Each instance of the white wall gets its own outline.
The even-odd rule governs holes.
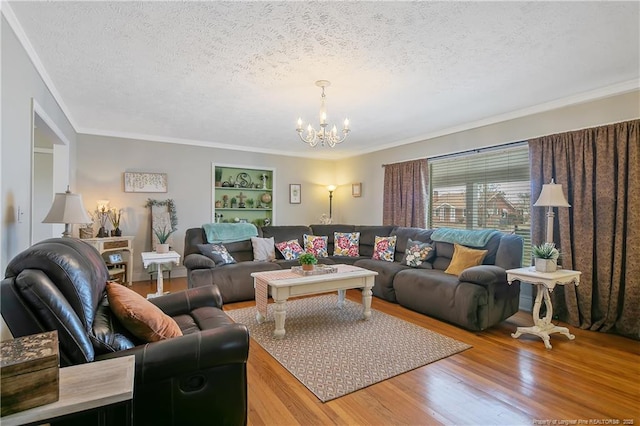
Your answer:
[[[536,114],[470,130],[343,160],[337,164],[337,179],[339,183],[363,182],[363,198],[349,200],[350,209],[341,211],[341,218],[347,223],[382,224],[382,198],[384,171],[382,165],[464,151],[472,149],[526,140],[538,137],[611,123],[640,118],[640,91],[633,92]]]
[[[229,150],[87,135],[78,135],[77,162],[78,191],[82,193],[87,209],[94,210],[97,199],[110,199],[112,207],[126,209],[121,227],[126,235],[135,235],[134,281],[148,277],[138,260],[140,251],[150,251],[149,211],[143,207],[147,199],[174,199],[178,210],[179,230],[173,237],[173,246],[182,254],[184,243],[184,231],[211,221],[211,163],[235,164],[276,169],[277,177],[275,192],[276,224],[317,224],[320,214],[328,212],[328,193],[325,186],[331,183],[339,185],[334,193],[333,208],[334,223],[380,224],[382,220],[383,164],[462,151],[470,149],[523,140],[528,138],[640,117],[640,91],[522,118],[336,162],[242,152]],[[164,172],[168,174],[168,193],[123,193],[122,175],[126,171]],[[288,191],[290,183],[300,183],[302,187],[302,204],[288,204]],[[351,197],[351,183],[362,182],[362,198]],[[178,276],[184,274],[184,269],[176,271]]]
[[[67,183],[73,184],[75,173],[75,132],[66,116],[50,92],[5,18],[5,7],[0,20],[0,92],[2,93],[0,111],[0,235],[0,270],[3,276],[8,261],[31,244],[30,236],[31,218],[31,179],[32,173],[31,158],[33,121],[32,115],[34,99],[42,110],[69,142],[69,146],[59,147],[60,154],[56,160],[58,169],[64,168],[65,176],[54,175],[55,190],[63,190]],[[0,324],[0,339],[5,340],[11,336],[3,320]]]
[[[2,142],[0,196],[2,201],[0,215],[0,242],[1,246],[0,269],[3,273],[9,260],[30,245],[31,201],[31,150],[32,128],[32,99],[34,99],[70,143],[69,147],[61,147],[64,158],[58,159],[59,167],[64,166],[65,176],[56,183],[55,191],[63,191],[67,183],[71,183],[73,191],[73,178],[75,174],[75,141],[76,135],[69,121],[50,92],[5,18],[3,7],[0,21],[1,41],[1,84],[2,95],[1,122]],[[18,207],[24,214],[18,219]]]
[[[86,209],[95,210],[97,199],[109,199],[111,207],[126,209],[121,224],[124,235],[134,235],[134,281],[149,278],[141,265],[140,252],[151,250],[150,212],[144,206],[148,198],[160,200],[174,199],[178,217],[178,230],[172,237],[172,245],[179,253],[183,254],[185,230],[211,222],[212,206],[212,163],[232,164],[260,168],[272,168],[276,169],[275,206],[275,224],[287,224],[292,225],[318,223],[321,214],[328,211],[328,193],[324,187],[334,181],[335,165],[332,161],[307,159],[211,148],[78,134],[77,169],[78,191],[82,194]],[[127,171],[159,172],[168,174],[168,193],[125,193],[123,187],[123,173]],[[289,204],[289,186],[293,183],[302,184],[302,204]],[[184,268],[177,268],[176,276],[185,275]],[[339,221],[339,216],[333,215]]]

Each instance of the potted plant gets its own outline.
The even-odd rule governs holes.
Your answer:
[[[540,245],[532,246],[532,253],[534,257],[535,267],[536,271],[541,272],[553,272],[557,270],[557,259],[559,258],[560,254],[554,243],[546,242]]]
[[[236,208],[237,206],[237,201],[235,197],[232,197],[230,201],[231,205],[231,208]]]
[[[161,227],[157,227],[153,229],[153,231],[158,240],[158,244],[156,246],[156,253],[167,253],[169,250],[169,245],[167,241],[170,235],[175,231],[171,228],[164,225]]]
[[[222,185],[221,178],[222,180],[222,169],[216,167],[215,170],[215,186],[217,187],[221,187]]]
[[[312,271],[318,262],[317,258],[313,254],[309,253],[303,253],[298,257],[298,261],[304,271]]]
[[[111,234],[112,236],[116,236],[118,237],[122,235],[122,233],[119,227],[120,222],[123,211],[123,209],[116,210],[115,208],[114,208],[109,211],[109,218],[113,227],[113,231],[112,229]]]

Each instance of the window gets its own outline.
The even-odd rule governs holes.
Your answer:
[[[514,232],[525,239],[525,252],[522,264],[530,264],[530,171],[527,142],[443,157],[429,160],[430,186],[429,215],[429,228],[447,227],[469,229],[496,229],[506,232]]]

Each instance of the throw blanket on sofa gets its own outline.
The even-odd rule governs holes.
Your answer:
[[[247,240],[258,235],[257,229],[255,225],[248,223],[208,223],[203,225],[204,230],[207,238],[208,243],[227,243],[245,240]]]
[[[481,247],[485,246],[492,236],[500,232],[496,230],[471,230],[448,228],[437,228],[431,235],[431,240],[442,242],[455,243],[466,246],[475,247]]]

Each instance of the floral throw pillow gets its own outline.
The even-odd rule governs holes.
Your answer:
[[[339,232],[334,232],[334,251],[333,256],[359,257],[359,244],[360,232],[343,233]]]
[[[327,245],[328,243],[328,236],[317,236],[304,234],[303,237],[304,248],[305,252],[310,253],[314,255],[318,258],[323,257],[328,257]]]
[[[294,239],[295,240],[283,241],[285,242],[276,243],[275,245],[282,255],[286,260],[294,260],[298,258],[304,252],[303,248],[299,244],[298,240]]]
[[[397,236],[385,237],[375,236],[374,249],[372,259],[392,262],[394,261],[395,245],[396,247]]]
[[[431,258],[435,253],[434,248],[431,244],[425,243],[419,241],[415,241],[408,239],[407,245],[404,256],[401,262],[403,264],[412,267],[419,267],[425,262]]]
[[[236,263],[235,259],[232,256],[227,250],[224,245],[220,244],[199,244],[198,247],[201,253],[206,256],[210,258],[214,261],[217,266]]]

